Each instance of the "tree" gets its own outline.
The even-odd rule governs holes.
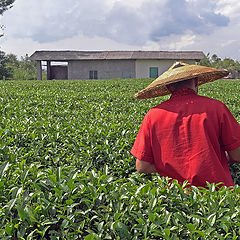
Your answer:
[[[200,60],[199,65],[208,66],[206,67],[211,67],[211,63],[209,55],[211,54],[209,52],[204,58]]]
[[[19,60],[18,59],[16,55],[12,54],[8,54],[7,57],[7,63],[6,68],[7,68],[10,75],[8,75],[8,78],[14,80],[32,80],[36,79],[36,67],[34,62],[30,60],[28,55],[26,55]]]
[[[2,51],[0,51],[0,80],[7,78],[9,78],[11,76],[11,72],[7,67],[7,58],[4,52]]]
[[[8,78],[12,75],[11,74],[10,70],[6,67],[7,63],[7,58],[4,52],[2,51],[0,51],[0,79]],[[0,16],[3,15],[4,12],[13,6],[13,2],[14,4],[15,0],[0,0]],[[4,26],[2,25],[0,25],[0,29],[3,30]],[[4,34],[0,34],[0,37],[4,36],[2,35]]]
[[[14,2],[16,1],[14,0],[1,0],[0,3],[0,15],[1,15],[7,10],[12,7]]]
[[[211,58],[209,52],[199,63],[199,64],[204,66],[211,67],[219,69],[226,69],[231,72],[236,71],[236,70],[239,71],[240,69],[240,63],[236,60],[234,60],[230,58],[224,58],[223,60],[220,58],[215,54],[211,55],[213,56]]]
[[[0,0],[0,15],[3,15],[4,12],[13,6],[13,2],[14,4],[15,0]],[[0,29],[3,30],[4,28],[4,26],[2,25],[0,25]],[[4,36],[2,35],[4,34],[0,34],[0,37]]]

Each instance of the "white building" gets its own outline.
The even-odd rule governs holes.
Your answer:
[[[42,61],[46,62],[47,68],[47,79],[101,79],[124,78],[155,78],[165,71],[176,61],[181,61],[192,64],[195,64],[205,56],[203,52],[199,51],[36,51],[29,59],[37,61],[38,79],[42,80]],[[58,65],[54,64],[60,62],[65,64]]]

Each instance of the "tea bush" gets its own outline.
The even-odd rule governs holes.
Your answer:
[[[138,100],[133,98],[134,93],[148,85],[150,80],[129,79],[125,80],[114,80],[82,81],[0,81],[0,109],[1,113],[0,130],[0,233],[1,239],[164,239],[239,239],[240,233],[240,193],[239,182],[240,168],[238,164],[233,164],[230,169],[236,185],[234,189],[221,188],[216,190],[216,184],[209,184],[207,189],[195,188],[185,189],[174,180],[170,185],[167,180],[156,175],[136,174],[134,157],[129,154],[142,120],[148,109],[167,99],[168,97],[145,100]],[[239,97],[240,81],[217,81],[200,87],[200,94],[218,99],[226,104],[236,118],[240,123]]]

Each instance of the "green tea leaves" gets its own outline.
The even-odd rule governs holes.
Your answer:
[[[81,239],[90,240],[111,239],[115,240],[126,239],[240,239],[240,189],[239,185],[240,173],[239,164],[231,165],[231,173],[237,185],[233,190],[210,183],[206,189],[193,187],[188,190],[186,181],[182,186],[175,179],[169,184],[169,179],[156,175],[138,174],[135,169],[135,159],[129,153],[143,118],[148,109],[167,99],[165,97],[143,101],[132,98],[133,94],[150,83],[149,79],[138,79],[124,80],[111,80],[87,81],[30,81],[0,82],[0,101],[1,105],[0,136],[0,234],[2,239]],[[216,98],[226,103],[236,118],[240,122],[239,102],[240,82],[220,81],[203,85],[200,89],[200,94]]]

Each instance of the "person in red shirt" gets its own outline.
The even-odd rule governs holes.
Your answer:
[[[162,96],[171,93],[170,99],[150,109],[145,116],[131,151],[131,154],[137,158],[136,163],[136,168],[139,173],[158,173],[162,176],[168,177],[172,179],[177,179],[181,184],[187,179],[190,184],[195,186],[206,187],[206,182],[215,183],[221,183],[228,187],[234,185],[228,166],[229,162],[240,162],[240,126],[226,106],[221,102],[217,100],[197,95],[197,91],[198,85],[218,79],[228,75],[227,71],[196,65],[191,65],[179,62],[173,65],[170,69],[161,75],[152,83],[146,88],[135,94],[135,97],[141,99]]]

